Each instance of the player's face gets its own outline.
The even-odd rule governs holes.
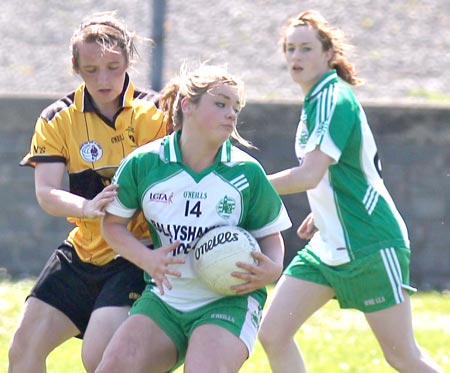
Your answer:
[[[330,70],[329,61],[332,56],[332,51],[323,51],[321,43],[318,38],[317,31],[309,26],[300,26],[288,28],[286,36],[286,49],[285,54],[288,67],[291,76],[294,81],[300,85],[306,95],[312,87],[326,72]]]
[[[127,66],[125,58],[119,48],[112,50],[104,50],[101,46],[94,42],[81,42],[78,47],[79,51],[78,72],[85,83],[88,91],[92,97],[97,107],[102,111],[102,109],[117,109],[119,96],[122,92],[124,83]]]
[[[195,107],[192,118],[198,131],[204,136],[221,145],[231,135],[237,124],[237,118],[241,108],[238,91],[236,87],[224,84],[220,84],[201,96],[199,103]]]

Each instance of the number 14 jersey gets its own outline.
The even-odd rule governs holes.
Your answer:
[[[118,196],[114,202],[108,206],[108,212],[123,217],[130,217],[138,210],[142,210],[147,221],[155,248],[167,245],[177,240],[182,243],[172,254],[185,256],[186,264],[176,266],[182,273],[182,278],[171,278],[173,289],[161,297],[177,309],[188,310],[201,306],[221,297],[209,290],[196,279],[191,267],[191,251],[197,239],[208,230],[216,226],[227,225],[240,226],[259,238],[290,228],[291,222],[280,198],[268,180],[260,164],[248,154],[226,141],[219,150],[214,164],[200,173],[196,173],[183,164],[178,141],[179,131],[161,140],[143,146],[126,158],[118,170],[113,182],[120,185]]]

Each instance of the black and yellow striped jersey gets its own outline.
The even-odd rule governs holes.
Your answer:
[[[92,200],[111,180],[121,160],[137,147],[163,136],[167,133],[163,114],[156,106],[157,92],[136,90],[127,74],[120,100],[120,107],[112,122],[97,111],[84,84],[80,85],[76,91],[55,102],[43,110],[36,123],[29,153],[21,160],[21,165],[33,166],[39,162],[64,162],[69,175],[69,184],[70,192]],[[68,221],[77,225],[68,235],[67,240],[71,243],[82,260],[98,265],[103,265],[113,259],[116,254],[103,239],[100,230],[100,219],[82,219],[69,217]],[[142,216],[137,216],[130,223],[130,230],[140,239],[144,241],[149,237],[146,223]]]

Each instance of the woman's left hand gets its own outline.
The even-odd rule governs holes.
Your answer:
[[[236,295],[240,295],[252,292],[278,280],[281,274],[283,269],[282,265],[280,265],[271,260],[268,256],[260,252],[251,253],[252,257],[258,261],[259,265],[244,263],[246,262],[237,262],[236,265],[244,271],[236,271],[232,272],[232,276],[246,281],[242,284],[232,286],[231,288],[236,291]]]

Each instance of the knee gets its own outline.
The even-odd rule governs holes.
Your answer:
[[[99,357],[99,361],[95,361],[92,358],[91,365],[92,363],[91,369],[93,370],[87,372],[104,373],[124,372],[128,370],[126,368],[131,366],[127,360],[127,354],[121,349],[110,349],[105,350],[102,357]]]
[[[29,343],[28,344],[29,339],[27,338],[18,330],[14,335],[9,347],[8,356],[10,364],[13,364],[21,360],[25,354],[30,348]]]
[[[20,359],[21,358],[23,349],[15,335],[9,347],[8,356],[10,371],[12,370],[12,369]]]
[[[121,365],[121,361],[119,360],[115,360],[114,357],[108,357],[102,359],[96,368],[93,372],[98,373],[107,373],[122,372],[127,371]]]
[[[384,356],[386,361],[391,367],[400,372],[415,371],[412,367],[418,366],[418,362],[422,359],[421,358],[420,350],[416,348],[406,352],[400,350],[400,349],[393,348],[386,351],[384,351]]]
[[[384,356],[387,363],[393,368],[397,371],[401,372],[402,361],[401,357],[394,353],[384,353]]]
[[[87,373],[91,373],[95,372],[100,362],[105,351],[106,345],[106,340],[100,339],[101,340],[89,338],[86,334],[82,344],[81,356],[83,365]]]
[[[280,333],[280,331],[278,331],[268,325],[263,323],[260,329],[258,334],[258,338],[261,344],[266,351],[271,350],[281,345],[282,337]]]
[[[22,371],[26,371],[39,370],[41,366],[44,366],[49,351],[47,351],[34,344],[32,338],[19,330],[14,335],[8,350],[8,356],[9,368],[8,372],[13,372],[17,370]]]
[[[100,357],[97,353],[93,353],[89,351],[87,351],[83,349],[82,352],[82,359],[83,365],[87,373],[94,373],[99,364],[101,360],[101,355]]]
[[[267,328],[266,328],[262,325],[258,333],[258,338],[261,344],[265,349],[266,347],[266,345],[270,344],[271,340],[270,336],[270,332],[267,331]]]
[[[108,367],[106,363],[102,360],[98,366],[95,371],[95,373],[103,373],[108,372]]]
[[[114,363],[111,359],[103,358],[102,358],[97,367],[96,366],[94,372],[97,373],[103,373],[110,372],[114,372],[114,369],[111,369],[114,367]]]
[[[408,370],[408,366],[413,365],[415,365],[410,363],[412,363],[413,357],[409,356],[409,357],[398,355],[400,354],[391,353],[393,354],[385,354],[385,359],[388,364],[394,369],[399,372],[407,372]]]

